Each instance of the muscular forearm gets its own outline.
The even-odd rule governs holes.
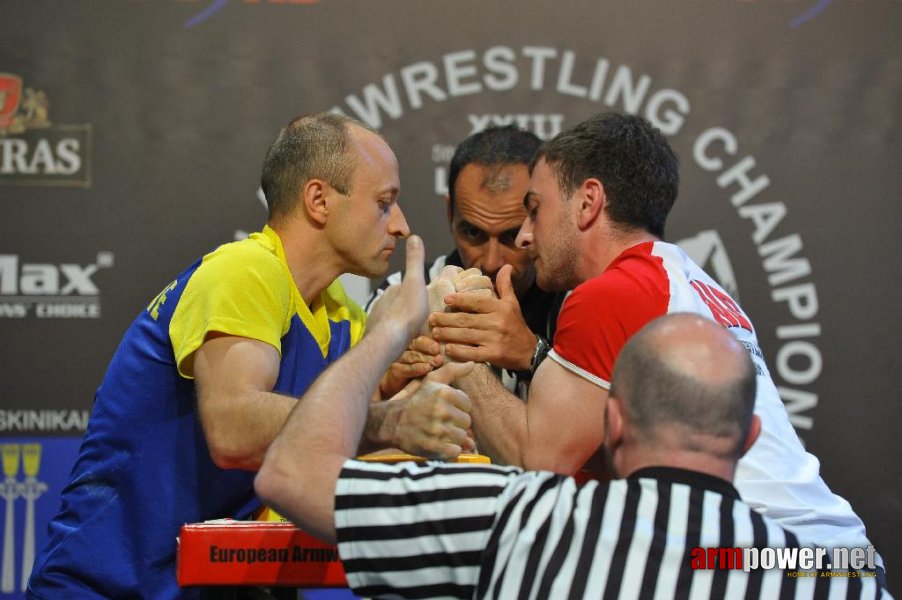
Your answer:
[[[508,392],[487,366],[481,364],[476,366],[469,376],[459,379],[456,386],[467,393],[472,402],[473,428],[479,452],[488,456],[496,463],[524,466],[524,458],[528,440],[527,412],[524,402]]]
[[[368,332],[358,344],[320,375],[296,406],[282,431],[270,447],[255,482],[255,489],[261,498],[296,523],[326,540],[334,540],[335,532],[333,520],[335,487],[345,460],[355,454],[379,380],[391,361],[397,358],[414,335],[415,328],[426,316],[425,288],[422,268],[424,256],[422,241],[416,236],[410,236],[407,243],[407,273],[393,311]]]
[[[272,392],[279,374],[280,357],[276,348],[258,340],[238,336],[216,335],[208,338],[194,353],[193,372],[197,394],[197,409],[211,458],[220,468],[256,470],[261,463],[267,448],[280,431],[297,400],[291,397]]]
[[[305,394],[286,424],[282,433],[272,445],[256,481],[256,489],[261,498],[291,520],[326,539],[334,539],[331,502],[335,484],[344,461],[355,454],[366,419],[371,397],[387,364],[402,351],[407,342],[403,331],[386,325],[374,330],[340,360],[325,371]]]
[[[374,405],[369,401],[387,364],[403,350],[406,340],[399,330],[384,326],[368,335],[338,363],[322,374],[304,396],[298,412],[305,417],[292,417],[293,422],[300,422],[298,427],[306,431],[305,435],[311,443],[321,445],[328,450],[351,456],[355,455],[369,411]]]
[[[204,415],[204,428],[211,456],[217,466],[228,469],[257,470],[261,464],[268,448],[281,430],[297,402],[296,398],[269,392],[249,391],[239,397],[223,398],[209,415]]]
[[[363,433],[357,450],[357,454],[366,454],[385,448],[398,446],[394,434],[400,414],[395,403],[387,400],[371,403],[368,411]]]

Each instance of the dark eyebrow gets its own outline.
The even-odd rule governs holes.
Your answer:
[[[484,230],[480,227],[472,223],[465,219],[461,218],[459,222],[459,226],[465,226],[470,227],[484,233]]]
[[[506,230],[508,231],[503,232],[502,236],[512,236],[516,237],[519,233],[520,229],[520,227],[516,227],[518,228],[513,228]]]

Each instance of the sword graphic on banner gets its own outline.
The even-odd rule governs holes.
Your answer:
[[[20,446],[16,444],[3,444],[2,449],[3,470],[5,477],[4,481],[0,488],[0,493],[6,502],[6,510],[4,536],[2,568],[0,572],[0,591],[7,593],[13,592],[15,587],[14,573],[15,569],[15,501],[21,493],[21,488],[17,479],[19,468]]]
[[[23,444],[22,449],[22,461],[26,477],[24,482],[21,486],[21,495],[26,499],[26,513],[23,537],[23,547],[21,581],[21,590],[26,591],[33,565],[35,552],[35,501],[48,489],[47,485],[36,478],[40,468],[41,454],[42,448],[40,444]]]

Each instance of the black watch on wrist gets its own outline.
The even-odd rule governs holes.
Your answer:
[[[542,337],[537,335],[537,340],[533,355],[528,370],[515,371],[516,375],[521,379],[530,380],[534,374],[539,365],[546,357],[551,348],[548,342]]]

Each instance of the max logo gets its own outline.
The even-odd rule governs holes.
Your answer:
[[[212,0],[202,11],[193,17],[186,21],[184,25],[186,29],[194,27],[202,23],[223,9],[231,0]],[[242,0],[246,4],[259,4],[265,1],[271,4],[312,4],[320,2],[322,0]]]

